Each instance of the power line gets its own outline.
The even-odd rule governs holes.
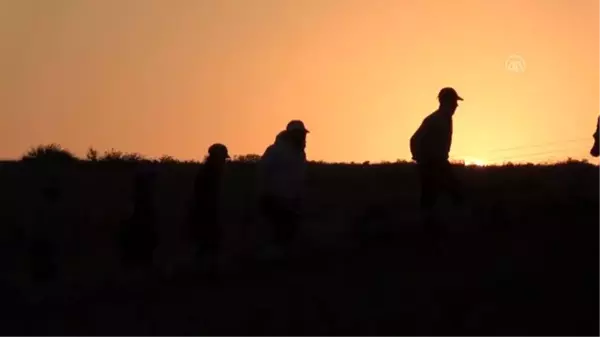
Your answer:
[[[517,155],[513,156],[495,157],[490,158],[487,160],[493,161],[506,160],[510,161],[511,160],[522,158],[523,159],[521,160],[544,155],[556,155],[554,156],[562,155],[566,155],[565,151],[572,151],[576,149],[564,149],[557,151],[556,150],[550,151],[541,152],[525,154]]]
[[[569,147],[567,148],[553,149],[549,149],[542,151],[522,153],[510,154],[500,155],[496,156],[492,156],[491,159],[494,158],[512,158],[525,157],[535,155],[558,153],[563,153],[567,151],[574,151],[581,150],[581,148],[577,147],[578,148],[573,147]]]
[[[528,145],[524,145],[515,147],[507,148],[503,148],[486,151],[485,154],[479,154],[479,156],[491,154],[500,152],[504,152],[518,150],[522,150],[531,148],[535,148],[544,147],[552,145],[561,145],[571,143],[584,142],[589,142],[590,140],[586,138],[580,138],[576,139],[565,140],[542,143]],[[452,158],[478,157],[476,155],[453,155]]]
[[[543,143],[531,145],[520,146],[516,147],[499,149],[488,151],[488,153],[493,153],[509,151],[514,150],[532,148],[543,147],[551,145],[558,145],[562,144],[578,142],[589,141],[589,139],[585,138],[578,138],[580,139],[575,139],[559,141]]]

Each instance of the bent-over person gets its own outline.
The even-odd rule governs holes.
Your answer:
[[[309,132],[305,127],[303,122],[299,120],[294,120],[289,122],[285,130],[279,133],[274,143],[267,148],[259,163],[259,203],[260,213],[266,221],[273,235],[273,254],[277,256],[287,254],[298,230],[300,219],[306,172],[306,136]]]

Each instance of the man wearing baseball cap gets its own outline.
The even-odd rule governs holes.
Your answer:
[[[287,124],[286,129],[278,134],[274,143],[267,148],[260,161],[258,169],[259,185],[260,212],[265,219],[272,231],[274,240],[273,254],[277,256],[287,253],[295,236],[299,220],[301,200],[304,193],[304,187],[306,167],[306,136],[309,132],[301,120],[292,120]]]
[[[438,94],[439,107],[436,111],[427,116],[410,140],[410,147],[413,159],[417,164],[420,178],[421,190],[420,205],[426,216],[433,209],[440,192],[448,192],[455,203],[462,203],[462,195],[459,191],[458,183],[453,174],[451,165],[448,160],[452,141],[453,125],[453,116],[458,106],[458,101],[464,101],[453,88],[447,87],[440,90]]]

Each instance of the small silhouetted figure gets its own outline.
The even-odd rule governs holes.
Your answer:
[[[438,93],[439,109],[427,116],[410,140],[410,147],[413,159],[417,163],[421,187],[420,205],[423,211],[428,212],[434,207],[440,192],[448,192],[455,203],[460,203],[464,200],[462,194],[459,190],[459,185],[453,173],[449,158],[449,153],[452,141],[453,125],[453,116],[458,106],[458,102],[463,100],[454,89],[446,87]]]
[[[132,216],[123,222],[119,239],[122,262],[126,267],[148,267],[152,265],[153,257],[158,241],[156,230],[156,216],[154,200],[155,186],[155,172],[151,169],[138,172],[134,178],[133,187],[133,212]]]
[[[593,136],[594,140],[594,143],[590,151],[590,154],[594,157],[599,157],[600,155],[600,151],[599,132],[600,120],[600,116],[599,116],[597,121],[596,130]]]
[[[304,183],[306,171],[306,137],[309,132],[305,127],[303,121],[293,120],[288,123],[286,130],[279,133],[274,143],[267,148],[259,163],[259,209],[272,231],[276,254],[286,253],[296,234],[300,218],[300,210],[304,189]]]
[[[219,217],[220,201],[224,171],[227,161],[230,157],[226,146],[222,144],[216,143],[209,147],[207,156],[204,163],[197,173],[194,185],[194,198],[192,208],[190,230],[191,238],[196,247],[196,257],[199,262],[208,262],[212,264],[218,253],[222,239],[222,234]],[[211,259],[211,261],[206,261],[206,259]]]

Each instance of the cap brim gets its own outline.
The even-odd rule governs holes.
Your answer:
[[[310,133],[310,131],[306,129],[296,128],[292,128],[294,129],[287,129],[286,131],[290,132],[297,131],[306,133]]]
[[[457,100],[460,101],[464,101],[464,99],[462,97],[458,96],[457,95]]]

